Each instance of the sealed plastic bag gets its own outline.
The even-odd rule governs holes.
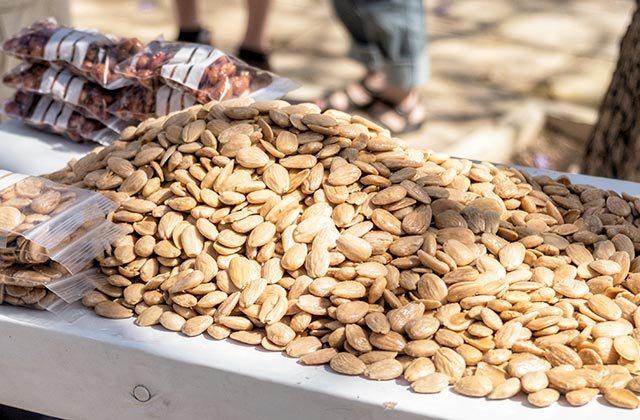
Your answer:
[[[4,42],[3,47],[4,52],[25,60],[35,62],[48,62],[58,66],[66,66],[74,72],[109,89],[117,89],[131,83],[114,72],[116,65],[143,49],[140,41],[134,38],[122,38],[98,33],[94,31],[79,30],[61,26],[53,19],[48,19],[36,23],[24,29]]]
[[[138,85],[127,88],[118,100],[110,107],[109,111],[118,118],[124,120],[129,120],[142,121],[149,118],[164,116],[172,112],[182,110],[196,104],[196,98],[189,93],[178,89],[174,89],[165,85],[154,90],[148,89],[143,86]]]
[[[98,193],[70,186],[58,184],[52,181],[37,177],[31,177],[0,170],[0,250],[0,264],[5,267],[16,262],[25,262],[38,263],[44,261],[44,254],[49,259],[59,262],[72,273],[84,268],[91,260],[107,249],[112,242],[122,235],[121,228],[106,220],[106,215],[117,207],[117,204]]]
[[[202,104],[212,100],[222,100],[249,95],[258,100],[276,99],[296,88],[296,84],[288,79],[279,77],[272,73],[253,67],[230,55],[206,45],[156,40],[150,43],[140,52],[117,66],[116,72],[151,88],[156,80],[161,80],[169,86],[188,91]]]
[[[4,84],[15,89],[44,95],[48,95],[57,100],[74,106],[81,112],[87,116],[97,120],[108,126],[113,123],[113,115],[108,112],[108,108],[121,96],[122,90],[107,90],[94,83],[90,82],[84,78],[73,73],[66,69],[58,69],[42,64],[23,63],[5,74],[3,78]]]
[[[55,295],[43,287],[29,287],[6,285],[0,282],[0,304],[7,304],[15,306],[21,306],[40,309],[45,309],[39,304],[55,299]],[[5,277],[1,274],[0,275],[0,280]]]
[[[116,130],[108,127],[96,120],[85,116],[78,112],[75,107],[55,100],[48,96],[43,96],[36,94],[17,91],[12,101],[5,104],[4,111],[9,117],[21,120],[30,125],[40,129],[63,135],[76,142],[93,141],[107,146],[120,136]],[[121,131],[129,124],[120,121],[112,123],[114,127]]]
[[[51,261],[57,262],[66,268],[69,273],[74,274],[85,268],[95,257],[101,255],[115,241],[125,234],[124,228],[104,219],[103,217],[86,222],[70,235],[51,248],[47,248],[23,237],[19,236],[7,243],[5,247],[0,248],[0,268],[7,267],[17,264],[42,264]]]
[[[53,263],[51,264],[26,267],[18,266],[7,269],[0,269],[0,304],[6,304],[50,311],[64,319],[72,321],[82,315],[82,311],[74,310],[73,302],[77,302],[89,291],[106,284],[106,276],[93,266],[75,275],[70,275],[59,265]]]

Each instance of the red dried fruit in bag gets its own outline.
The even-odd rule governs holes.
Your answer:
[[[123,94],[122,90],[107,90],[65,69],[56,69],[43,64],[35,64],[23,63],[10,71],[2,77],[4,84],[15,89],[45,95],[49,95],[56,100],[75,106],[80,112],[91,118],[97,119],[107,126],[112,123],[113,117],[107,110]]]
[[[186,92],[163,85],[153,89],[147,89],[146,87],[138,85],[127,88],[118,100],[110,107],[109,111],[118,118],[125,120],[143,121],[148,118],[158,117],[166,115],[172,112],[184,109],[196,104],[196,98]]]
[[[3,52],[31,62],[48,62],[52,65],[60,67],[65,66],[75,73],[95,82],[108,89],[116,89],[130,84],[129,80],[114,72],[116,65],[142,50],[143,46],[140,41],[134,38],[125,38],[101,34],[95,31],[79,30],[58,25],[54,19],[49,19],[35,23],[24,29],[3,43]]]
[[[222,100],[245,96],[251,96],[259,100],[275,99],[280,97],[297,87],[295,82],[249,65],[231,55],[206,45],[176,42],[152,41],[140,52],[118,66],[116,72],[151,89],[159,81],[169,86],[189,92],[202,104],[214,100]]]
[[[76,111],[74,107],[54,100],[50,97],[18,91],[11,102],[5,103],[4,110],[8,116],[22,121],[37,128],[63,135],[76,142],[93,141],[103,144],[108,144],[117,139],[118,134],[95,119],[88,118]]]

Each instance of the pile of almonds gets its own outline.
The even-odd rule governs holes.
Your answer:
[[[117,143],[78,160],[51,177],[100,191],[121,204],[112,219],[130,230],[100,262],[110,284],[88,294],[82,302],[107,318],[137,317],[138,326],[160,325],[188,336],[205,334],[283,352],[307,365],[328,364],[335,372],[383,381],[403,377],[416,393],[437,393],[452,385],[455,391],[466,396],[505,399],[525,391],[532,406],[549,406],[563,395],[570,405],[584,405],[600,394],[613,406],[636,409],[640,403],[640,295],[640,199],[548,177],[531,177],[519,171],[412,149],[367,119],[332,110],[322,112],[312,104],[290,105],[284,101],[258,102],[243,99],[195,107],[127,129]]]

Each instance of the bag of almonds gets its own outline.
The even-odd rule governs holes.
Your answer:
[[[0,170],[0,268],[11,267],[16,264],[38,264],[54,261],[59,262],[71,275],[80,272],[97,256],[104,252],[111,243],[123,235],[122,228],[105,219],[106,215],[116,207],[115,203],[98,193],[60,184],[38,177],[31,177]]]
[[[21,236],[17,237],[0,250],[0,268],[20,264],[41,264],[50,261],[56,261],[66,268],[72,274],[83,270],[98,255],[102,254],[112,243],[124,234],[123,228],[107,220],[101,219],[89,220],[67,237],[51,248],[46,248]]]
[[[21,121],[36,128],[63,135],[75,142],[93,141],[105,145],[109,144],[118,138],[118,132],[128,124],[120,121],[112,126],[117,130],[108,127],[97,120],[86,117],[77,111],[76,107],[55,100],[48,96],[42,96],[37,94],[17,91],[12,101],[5,104],[4,111],[7,116]]]
[[[131,82],[114,72],[115,65],[143,49],[140,41],[134,38],[122,38],[98,33],[94,31],[80,30],[59,26],[55,20],[51,18],[36,23],[23,29],[18,33],[4,42],[2,50],[6,53],[31,62],[44,62],[59,67],[66,67],[75,73],[95,82],[108,89],[117,89],[131,84]]]
[[[80,113],[96,120],[118,132],[123,128],[121,122],[114,118],[112,114],[108,112],[108,108],[121,96],[123,90],[113,91],[107,90],[94,83],[72,73],[66,69],[58,69],[42,64],[23,63],[11,70],[3,76],[3,83],[8,86],[23,91],[43,95],[47,95],[58,101],[74,106]]]
[[[279,98],[297,87],[293,81],[251,66],[233,56],[207,45],[157,40],[148,44],[143,50],[117,66],[116,73],[151,88],[157,80],[161,80],[168,85],[188,92],[195,96],[200,104],[215,100],[222,100],[245,96],[263,100]]]
[[[124,93],[110,106],[109,111],[113,115],[122,120],[129,120],[142,121],[148,118],[158,117],[167,115],[172,112],[181,110],[190,107],[196,103],[196,98],[187,92],[164,85],[161,86],[156,89],[149,89],[141,85],[137,85],[125,89]]]
[[[0,268],[0,304],[5,304],[49,311],[71,321],[75,319],[83,313],[73,309],[71,304],[81,299],[87,292],[105,284],[107,278],[95,268],[90,267],[74,275],[70,275],[63,267],[55,263],[33,266],[16,266],[9,268]]]

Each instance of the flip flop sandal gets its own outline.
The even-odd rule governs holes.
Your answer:
[[[381,123],[385,126],[390,129],[386,124],[379,119],[381,115],[390,110],[399,116],[403,122],[403,128],[398,130],[392,130],[392,134],[402,134],[418,130],[422,127],[427,120],[427,116],[425,114],[419,121],[411,122],[411,115],[414,110],[406,111],[400,108],[399,108],[397,104],[384,98],[376,97],[375,99],[369,108],[369,112],[376,122]],[[382,110],[376,109],[380,106],[386,108]]]

